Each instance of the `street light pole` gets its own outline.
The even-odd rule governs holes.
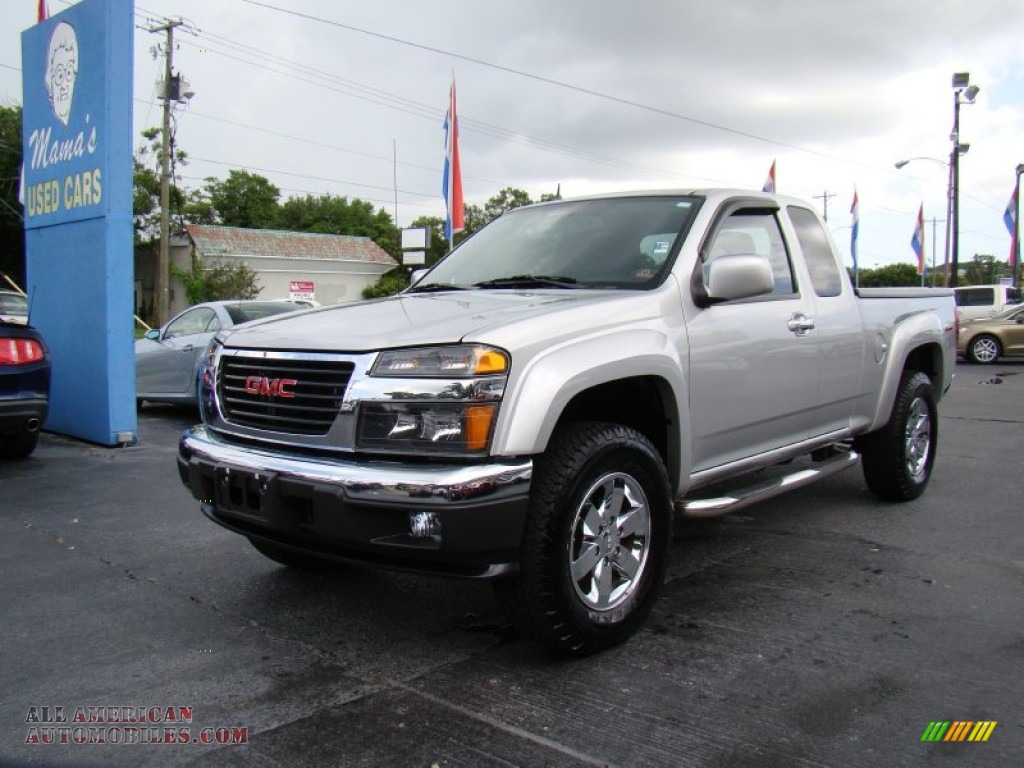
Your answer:
[[[965,154],[970,145],[960,143],[959,128],[960,103],[973,103],[980,89],[977,85],[969,85],[969,73],[954,73],[951,84],[954,89],[954,121],[951,136],[952,146],[950,158],[951,190],[951,265],[947,286],[952,287],[956,286],[958,276],[959,234],[959,156]]]
[[[1013,244],[1012,287],[1019,288],[1020,261],[1020,178],[1024,170],[1024,163],[1017,165],[1015,171],[1015,187],[1014,200],[1016,207],[1014,214],[1014,225]]]
[[[951,250],[950,269],[946,276],[946,287],[955,287],[957,283],[958,271],[959,236],[959,102],[959,90],[955,94],[954,122],[950,160],[950,192]]]

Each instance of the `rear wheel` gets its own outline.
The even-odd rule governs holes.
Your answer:
[[[300,553],[272,543],[253,538],[248,539],[255,549],[265,556],[278,563],[298,570],[316,572],[335,570],[342,568],[342,564],[335,562]]]
[[[560,652],[583,656],[623,641],[637,630],[651,609],[665,569],[670,545],[671,495],[663,461],[648,439],[633,429],[609,423],[575,423],[557,429],[545,454],[536,462],[531,494],[531,501],[518,576],[495,582],[495,592],[510,618],[523,633]]]
[[[18,459],[27,457],[34,451],[37,445],[39,433],[37,430],[33,432],[23,432],[5,439],[0,444],[0,458]]]
[[[924,372],[904,371],[889,422],[881,429],[857,440],[857,449],[861,452],[863,473],[869,489],[881,499],[892,501],[908,501],[918,497],[922,494],[930,478],[934,462],[938,436],[937,409],[931,380]]]
[[[971,361],[978,364],[990,364],[995,363],[1002,353],[1000,341],[995,337],[988,335],[982,335],[972,340],[968,347],[968,356]]]

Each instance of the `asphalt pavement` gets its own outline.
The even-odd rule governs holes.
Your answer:
[[[732,516],[679,524],[668,579],[646,628],[626,644],[588,659],[563,660],[516,636],[502,617],[487,584],[353,567],[316,575],[292,572],[260,556],[244,539],[207,521],[178,479],[174,461],[178,433],[196,418],[188,409],[148,405],[140,412],[139,445],[113,450],[46,433],[30,459],[0,464],[0,765],[161,766],[998,766],[1020,765],[1024,749],[1024,535],[1019,498],[1024,362],[984,367],[960,364],[953,391],[941,406],[939,449],[933,480],[924,497],[905,505],[882,504],[868,493],[858,468]],[[921,741],[935,722],[993,723],[986,741]]]

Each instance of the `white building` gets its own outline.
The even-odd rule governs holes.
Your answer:
[[[257,274],[261,289],[259,299],[312,298],[322,304],[335,304],[361,300],[363,288],[375,283],[384,274],[399,264],[369,237],[241,228],[194,224],[186,226],[183,236],[172,238],[170,258],[172,264],[184,271],[191,270],[193,256],[199,258],[206,269],[242,262]],[[138,268],[143,265],[137,262],[136,299],[138,308],[151,305],[153,288],[151,269],[144,275]],[[177,278],[172,277],[169,310],[171,317],[188,306],[188,300],[183,286]]]

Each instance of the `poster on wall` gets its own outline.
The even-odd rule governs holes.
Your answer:
[[[311,301],[315,300],[315,285],[313,281],[289,281],[289,300],[296,301]]]

